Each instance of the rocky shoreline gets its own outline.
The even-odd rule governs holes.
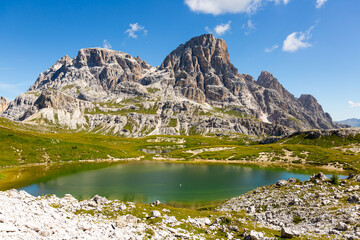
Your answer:
[[[142,221],[133,215],[127,214],[119,214],[115,219],[102,214],[89,214],[93,211],[101,211],[110,206],[113,212],[121,213],[128,209],[136,208],[135,203],[125,203],[117,201],[110,201],[103,197],[96,196],[89,200],[80,201],[68,194],[61,198],[55,196],[35,197],[30,195],[24,191],[11,190],[0,192],[0,200],[2,203],[0,207],[0,239],[145,239],[150,231],[154,239],[166,239],[189,238],[190,234],[186,230],[167,227],[166,224],[159,226],[153,226]],[[161,218],[165,222],[170,223],[175,221],[170,217],[162,216],[160,212],[155,210],[149,213],[150,218]],[[194,235],[192,239],[199,239],[202,237]]]
[[[349,179],[343,180],[339,180],[339,184],[332,183],[324,174],[320,173],[312,176],[308,181],[301,182],[297,179],[291,178],[287,180],[280,180],[275,185],[260,187],[248,193],[232,199],[217,208],[218,211],[232,212],[245,211],[250,216],[254,218],[257,223],[270,228],[288,232],[288,235],[296,236],[309,235],[328,236],[328,239],[360,239],[360,176],[349,175]]]
[[[35,197],[30,195],[24,191],[11,190],[0,192],[0,239],[153,239],[276,239],[280,237],[303,239],[360,239],[360,176],[350,175],[349,179],[332,182],[320,173],[313,176],[307,181],[302,182],[296,179],[280,180],[275,184],[261,187],[214,207],[209,207],[195,210],[175,208],[162,204],[158,201],[151,204],[141,204],[107,199],[98,195],[89,200],[78,200],[68,194],[61,198],[52,195]]]

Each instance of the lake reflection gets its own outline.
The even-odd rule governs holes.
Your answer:
[[[185,164],[143,162],[141,163],[131,163],[116,165],[106,168],[78,172],[71,175],[61,176],[22,188],[33,195],[38,195],[55,194],[59,196],[69,193],[78,198],[84,199],[90,198],[96,194],[112,199],[117,199],[125,201],[146,202],[151,202],[157,200],[166,203],[203,203],[222,200],[239,195],[260,186],[272,184],[281,179],[286,179],[294,177],[304,181],[310,177],[306,174],[294,173],[278,169],[262,169],[242,166],[226,165],[207,165]]]

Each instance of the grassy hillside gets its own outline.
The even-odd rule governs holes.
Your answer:
[[[342,168],[354,171],[360,171],[360,135],[352,136],[344,138],[334,135],[312,139],[308,138],[303,134],[293,136],[272,144],[258,144],[257,139],[242,135],[222,136],[151,136],[143,138],[124,138],[112,136],[83,133],[75,133],[57,129],[51,129],[27,124],[17,123],[0,118],[0,166],[19,165],[31,163],[37,163],[84,160],[123,158],[140,158],[149,160],[207,161],[222,161],[240,163],[289,164],[300,167],[309,166],[322,166]]]

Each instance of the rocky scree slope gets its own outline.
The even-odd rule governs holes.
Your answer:
[[[44,124],[44,123],[66,128],[133,137],[162,134],[178,135],[182,134],[239,133],[251,135],[284,135],[297,130],[310,129],[326,129],[339,127],[323,109],[311,95],[302,95],[299,99],[289,93],[272,74],[263,71],[257,80],[246,74],[239,74],[237,69],[231,64],[225,41],[210,34],[206,34],[192,39],[181,45],[168,55],[160,67],[152,67],[144,61],[122,52],[98,48],[81,49],[75,58],[65,56],[57,61],[51,68],[41,74],[29,90],[12,101],[2,116],[13,120]]]
[[[311,239],[360,239],[360,175],[355,175],[351,174],[347,180],[339,180],[339,185],[332,183],[324,174],[320,173],[312,176],[308,181],[301,182],[297,179],[291,178],[287,180],[280,180],[275,184],[258,188],[253,191],[232,199],[219,206],[216,211],[234,212],[245,211],[254,218],[256,222],[263,226],[274,229],[281,230],[281,236],[284,238],[291,238],[297,236],[307,236]]]

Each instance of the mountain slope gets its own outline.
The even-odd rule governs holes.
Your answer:
[[[210,34],[206,34],[192,39],[181,45],[167,56],[160,67],[152,67],[143,60],[118,51],[96,48],[81,49],[75,59],[65,56],[59,60],[49,69],[41,74],[29,90],[12,101],[2,116],[13,120],[52,125],[73,129],[133,137],[162,134],[178,135],[183,134],[240,133],[254,135],[282,135],[304,129],[326,129],[339,127],[332,120],[329,114],[325,113],[314,97],[306,94],[297,99],[285,89],[272,74],[263,71],[256,82],[250,75],[239,74],[237,69],[232,65],[225,41]]]

